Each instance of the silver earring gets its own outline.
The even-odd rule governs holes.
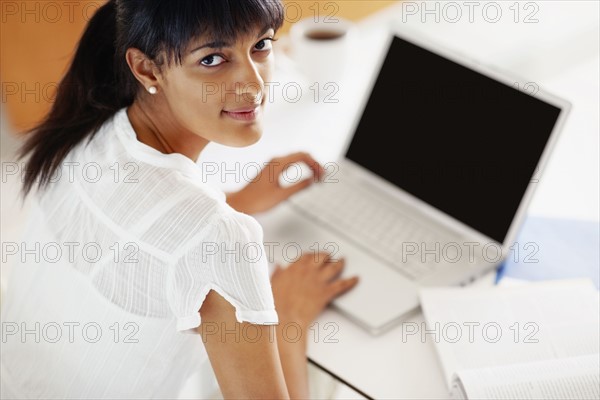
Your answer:
[[[153,95],[157,93],[157,88],[155,86],[151,86],[147,89],[149,93]]]

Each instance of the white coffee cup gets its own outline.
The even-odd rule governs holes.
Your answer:
[[[341,18],[323,18],[316,20],[312,17],[300,20],[291,27],[290,32],[291,57],[294,61],[299,72],[311,81],[321,83],[334,82],[342,78],[356,34],[356,28],[354,22]]]

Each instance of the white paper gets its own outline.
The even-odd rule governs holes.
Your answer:
[[[448,288],[422,289],[420,296],[429,334],[422,335],[422,340],[434,341],[449,387],[453,373],[464,370],[578,356],[599,353],[599,318],[600,312],[598,292],[590,280],[567,280],[535,283],[517,287],[484,289]]]
[[[556,399],[583,400],[600,399],[600,354],[570,358],[550,360],[506,366],[493,367],[459,372],[457,375],[464,390],[468,399],[510,400],[515,399],[537,399],[552,400]]]

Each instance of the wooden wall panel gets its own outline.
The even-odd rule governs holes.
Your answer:
[[[31,127],[42,118],[49,108],[54,95],[54,90],[65,70],[87,21],[105,1],[18,1],[0,0],[1,15],[0,24],[0,72],[2,84],[2,96],[3,108],[12,127],[18,131]]]

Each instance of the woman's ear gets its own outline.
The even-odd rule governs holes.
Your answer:
[[[147,90],[152,87],[158,88],[159,79],[158,70],[154,62],[147,57],[143,52],[135,48],[128,48],[125,55],[128,66],[135,77],[142,85]]]

